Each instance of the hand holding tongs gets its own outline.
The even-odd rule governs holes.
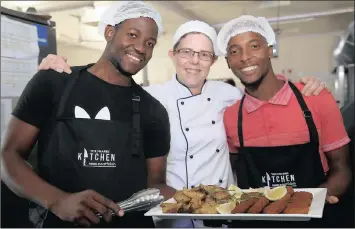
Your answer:
[[[160,191],[157,189],[152,188],[150,189],[146,189],[138,192],[134,194],[129,198],[123,201],[117,203],[124,212],[148,210],[158,205],[163,201],[164,201],[164,196],[160,195]],[[100,213],[96,213],[96,214],[99,218],[103,218],[103,217]],[[112,216],[117,215],[111,209],[110,211]]]

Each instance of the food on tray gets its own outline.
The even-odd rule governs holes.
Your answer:
[[[160,205],[162,209],[163,213],[177,213],[200,214],[277,214],[308,214],[313,198],[313,193],[301,191],[295,191],[291,186],[282,186],[270,189],[269,187],[255,189],[243,190],[233,184],[227,189],[219,187],[215,185],[200,185],[200,186],[190,189],[185,188],[176,192],[173,197],[176,203],[169,203],[165,202]]]
[[[279,186],[281,187],[272,188],[274,189],[269,189],[265,190],[264,194],[266,198],[270,200],[271,201],[275,201],[279,200],[284,197],[287,193],[287,189],[286,186]]]

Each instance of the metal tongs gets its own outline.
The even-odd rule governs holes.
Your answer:
[[[160,195],[160,193],[159,189],[151,188],[149,189],[142,190],[132,195],[132,196],[125,200],[117,203],[124,212],[149,210],[154,207],[158,205],[164,201],[164,196]],[[96,214],[100,219],[104,217],[99,213],[96,213]],[[116,215],[116,213],[111,210],[110,211],[112,216]]]

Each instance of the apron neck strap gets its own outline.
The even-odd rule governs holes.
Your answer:
[[[132,79],[132,84],[133,88],[132,89],[133,93],[132,100],[132,155],[135,156],[140,156],[140,142],[141,144],[140,135],[141,137],[140,129],[141,131],[140,124],[140,97],[135,94],[134,89],[134,83]]]
[[[317,150],[318,152],[319,142],[318,133],[314,122],[312,116],[312,114],[305,102],[301,93],[297,88],[292,82],[288,81],[290,87],[295,95],[298,102],[302,110],[302,112],[309,130],[310,142],[313,142],[314,145],[317,146]]]
[[[90,64],[81,69],[70,79],[68,84],[66,86],[60,100],[58,108],[56,117],[57,119],[61,117],[62,117],[63,113],[64,113],[64,109],[70,93],[75,84],[76,84],[77,80],[82,72],[90,67],[94,65],[95,64]]]
[[[245,94],[244,94],[241,100],[238,112],[238,136],[240,144],[240,148],[243,148],[244,146],[243,132],[242,123],[242,118],[243,120],[242,114],[242,110],[245,97]]]

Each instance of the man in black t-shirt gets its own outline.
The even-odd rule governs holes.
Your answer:
[[[146,3],[136,2],[114,3],[104,15],[102,31],[107,43],[104,53],[97,63],[74,69],[74,77],[65,73],[58,73],[52,70],[40,71],[27,84],[13,113],[2,149],[2,179],[13,192],[32,201],[30,212],[30,220],[38,227],[73,227],[74,223],[87,226],[98,223],[100,227],[150,227],[154,226],[151,218],[143,216],[143,212],[133,213],[124,213],[115,202],[122,201],[134,193],[147,188],[158,188],[166,198],[171,197],[174,190],[166,185],[166,157],[170,147],[170,126],[167,112],[161,104],[133,81],[132,76],[144,68],[150,59],[158,36],[161,32],[161,23],[159,14]],[[38,140],[38,168],[37,175],[26,163],[24,159]],[[106,223],[99,219],[95,212],[103,214]],[[111,217],[111,211],[118,215],[124,217]]]

